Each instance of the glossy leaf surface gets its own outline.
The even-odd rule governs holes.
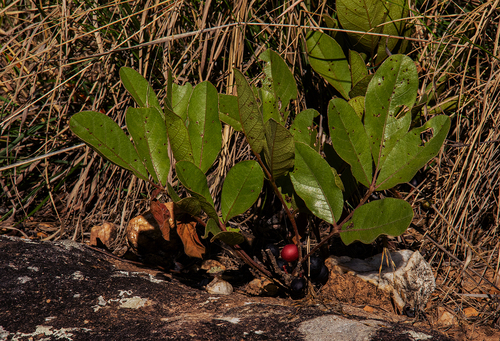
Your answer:
[[[224,181],[221,196],[221,211],[224,223],[235,216],[246,212],[255,202],[259,196],[263,186],[264,174],[261,167],[256,161],[248,160],[236,164],[228,173]]]
[[[174,83],[172,86],[172,107],[174,112],[185,121],[187,118],[187,110],[189,102],[193,88],[191,84],[187,83],[181,86]]]
[[[309,61],[314,70],[333,86],[345,99],[349,99],[349,92],[351,88],[351,78],[350,71],[347,59],[341,47],[334,39],[327,35],[318,31],[314,31],[307,34],[306,42]]]
[[[328,108],[328,124],[333,145],[339,156],[351,166],[352,173],[360,183],[369,188],[372,181],[372,156],[370,148],[370,143],[361,120],[352,107],[344,100],[339,98],[335,98],[330,101]]]
[[[70,118],[70,127],[71,131],[88,144],[103,157],[121,167],[131,171],[138,177],[145,180],[148,179],[147,171],[128,136],[125,133],[112,119],[102,113],[90,111],[85,111],[76,114]]]
[[[314,124],[314,118],[318,116],[319,112],[314,109],[306,109],[299,113],[294,119],[292,124],[290,128],[290,132],[294,137],[295,141],[301,142],[306,144],[314,148],[314,144],[316,143],[317,131]]]
[[[163,119],[157,109],[153,107],[145,108],[135,108],[129,107],[126,114],[126,118],[127,128],[133,138],[134,143],[141,159],[156,182],[164,186],[166,185],[167,180],[170,167],[170,161],[168,155],[168,140],[166,127]]]
[[[255,97],[252,89],[243,74],[238,69],[234,69],[235,81],[237,87],[238,97],[237,95],[238,100],[239,120],[243,131],[250,146],[255,153],[260,153],[262,150],[265,143],[264,126],[263,118],[259,108],[259,104]]]
[[[295,164],[294,171],[289,174],[294,188],[297,193],[304,201],[308,209],[316,216],[330,223],[332,223],[341,217],[343,205],[343,198],[341,190],[337,187],[335,176],[327,162],[313,149],[304,143],[295,142]]]
[[[164,109],[165,116],[165,123],[167,128],[168,136],[174,157],[178,161],[189,161],[194,162],[193,152],[189,135],[187,128],[183,119],[172,111],[166,108]]]
[[[222,142],[221,125],[219,118],[218,99],[218,93],[214,86],[208,82],[202,82],[193,89],[188,109],[188,115],[189,119],[188,132],[193,154],[194,162],[205,174],[212,165],[220,151]]]
[[[267,165],[274,179],[276,179],[285,174],[293,167],[294,161],[294,152],[295,148],[293,135],[284,127],[273,119],[271,119],[265,123],[265,131],[266,143],[264,146],[264,154]]]
[[[411,223],[413,216],[413,211],[411,205],[403,200],[392,198],[384,198],[386,199],[372,201],[356,209],[351,220],[352,224],[346,224],[340,234],[342,240],[347,246],[355,241],[360,241],[366,244],[371,244],[379,235],[385,235],[395,237],[404,233]]]
[[[124,86],[134,99],[139,107],[156,107],[161,114],[162,112],[158,99],[153,89],[145,78],[139,73],[133,69],[126,67],[122,67],[119,72],[120,74],[120,78]]]
[[[413,129],[398,141],[387,158],[377,178],[376,186],[378,190],[382,190],[390,188],[397,184],[409,182],[422,167],[439,152],[446,138],[450,128],[450,117],[443,115],[432,118],[421,127]]]
[[[393,55],[385,61],[377,71],[370,82],[366,93],[365,102],[365,126],[366,132],[371,141],[372,153],[376,166],[382,167],[387,157],[396,143],[407,133],[411,122],[411,114],[409,110],[406,114],[400,114],[399,111],[405,108],[410,110],[416,99],[418,88],[418,75],[414,62],[408,57],[404,55]]]
[[[262,100],[263,100],[262,106],[264,121],[265,123],[270,118],[274,119],[278,122],[285,122],[287,117],[286,109],[290,101],[297,98],[297,86],[293,75],[288,67],[280,55],[269,49],[258,55],[260,59],[267,62],[264,68],[265,76],[263,80],[263,87],[261,90],[263,94]]]
[[[238,102],[238,97],[231,95],[219,94],[219,120],[233,127],[237,131],[241,131],[242,127],[240,122]]]

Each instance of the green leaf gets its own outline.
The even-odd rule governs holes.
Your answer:
[[[339,98],[335,98],[330,101],[328,108],[328,120],[332,144],[339,156],[351,166],[351,170],[356,179],[366,187],[370,186],[372,179],[372,157],[370,147],[370,142],[366,134],[361,120],[351,106],[344,100]]]
[[[240,232],[240,230],[236,228],[226,227],[227,231],[222,231],[214,220],[210,219],[207,223],[205,230],[205,234],[203,238],[206,239],[211,232],[213,235],[211,242],[213,242],[217,239],[221,240],[226,244],[232,246],[243,243],[245,240],[244,236]]]
[[[385,19],[385,24],[384,22],[382,33],[394,36],[409,36],[411,33],[411,29],[406,28],[406,20],[400,20],[408,17],[409,11],[406,0],[393,0],[385,2],[386,10],[388,10],[388,14]],[[388,39],[382,36],[378,45],[376,62],[377,64],[383,61],[387,56],[386,47],[390,52],[395,48],[399,41],[397,38],[392,38]]]
[[[199,200],[194,197],[185,197],[187,198],[180,199],[180,197],[178,201],[174,201],[179,208],[183,211],[192,216],[197,216],[200,214],[201,210],[201,206]]]
[[[450,128],[450,120],[448,116],[442,115],[433,118],[427,122],[420,128],[416,128],[407,133],[403,138],[399,140],[390,153],[381,169],[376,181],[377,190],[389,189],[397,184],[409,182],[415,175],[417,171],[421,168],[431,159],[436,156],[443,144],[446,138]],[[426,141],[422,141],[421,135],[424,135]],[[426,136],[432,134],[432,137]]]
[[[269,49],[259,55],[260,59],[267,62],[264,68],[265,76],[263,80],[263,84],[262,93],[267,92],[271,96],[263,96],[263,109],[264,122],[265,122],[272,117],[278,122],[284,122],[287,118],[286,109],[290,101],[297,98],[297,86],[293,75],[287,65],[279,54]]]
[[[167,132],[164,121],[157,109],[153,107],[147,108],[136,108],[128,107],[126,115],[126,120],[127,128],[133,138],[137,151],[141,159],[146,166],[149,172],[153,177],[156,183],[166,186],[170,167],[170,161],[168,155],[168,141]]]
[[[234,216],[244,213],[252,206],[259,196],[263,186],[264,174],[261,168],[257,162],[252,160],[237,163],[228,173],[224,181],[221,196],[221,211],[224,223],[225,223]]]
[[[294,170],[290,175],[294,188],[297,193],[304,201],[308,209],[316,216],[330,223],[332,223],[340,218],[343,206],[343,199],[342,192],[337,186],[335,180],[335,176],[327,162],[313,149],[304,143],[295,142],[295,166]]]
[[[178,178],[185,187],[190,191],[195,192],[203,196],[206,200],[208,202],[213,206],[213,200],[210,193],[206,177],[202,170],[197,166],[191,162],[187,161],[180,161],[175,164],[176,173]]]
[[[363,205],[355,210],[350,224],[344,225],[340,234],[342,240],[344,244],[348,245],[357,240],[370,245],[379,235],[385,235],[395,237],[404,233],[411,223],[413,217],[413,213],[411,205],[403,200],[392,198],[385,198],[385,199],[373,201]]]
[[[360,80],[354,85],[348,95],[352,98],[362,96],[364,97],[365,95],[369,84],[374,75],[373,74],[369,74]]]
[[[192,93],[191,98],[189,103],[188,114],[189,119],[188,132],[191,143],[194,162],[205,173],[209,170],[220,151],[222,143],[221,124],[219,119],[218,100],[218,93],[215,87],[209,82],[202,82],[195,87]]]
[[[240,122],[238,102],[238,97],[231,95],[219,94],[219,120],[231,126],[235,131],[241,131],[242,127]]]
[[[222,241],[226,244],[232,246],[243,243],[245,240],[244,236],[239,232],[239,229],[234,229],[238,231],[222,231],[215,235],[211,240],[211,242],[213,242],[217,239],[221,240]]]
[[[294,152],[295,148],[293,135],[284,127],[273,119],[271,119],[265,123],[265,131],[266,143],[264,146],[264,154],[267,165],[274,179],[276,179],[285,174],[293,167],[294,161]]]
[[[351,107],[353,108],[357,115],[362,121],[364,114],[365,99],[363,96],[359,96],[357,97],[351,98],[348,102]]]
[[[242,73],[238,69],[234,69],[235,83],[237,87],[238,97],[238,102],[239,122],[241,123],[242,129],[251,148],[257,154],[261,152],[265,143],[264,128],[264,124],[262,115],[259,109],[259,105],[250,86]]]
[[[178,161],[189,161],[194,162],[193,153],[188,131],[183,119],[172,111],[166,108],[164,109],[165,116],[165,123],[167,128],[168,136],[174,157]]]
[[[351,79],[353,87],[360,81],[365,77],[369,74],[368,73],[365,62],[363,58],[359,53],[355,51],[349,50],[349,60],[351,76]]]
[[[385,8],[381,0],[362,0],[358,1],[342,0],[336,0],[336,6],[338,19],[342,27],[347,30],[377,33],[381,33],[383,29],[383,26],[378,27],[378,25],[384,22],[387,16]],[[363,49],[372,55],[378,45],[380,38],[379,36],[354,33],[347,32],[349,36],[356,44],[360,44]],[[360,46],[355,45],[354,47],[359,49]]]
[[[361,0],[357,1],[347,0],[337,0],[336,4],[338,19],[342,27],[347,30],[388,34],[396,36],[400,36],[404,34],[404,29],[405,21],[399,19],[407,17],[408,10],[405,6],[406,0],[393,0],[389,1],[381,0]],[[387,55],[385,50],[387,38],[375,35],[347,32],[348,36],[353,40],[357,49],[361,48],[373,55],[377,52],[378,56],[375,62],[380,63]],[[387,49],[392,50],[397,43],[397,39],[393,39],[388,40]]]
[[[206,225],[205,229],[205,233],[203,237],[201,238],[205,239],[208,238],[210,232],[213,236],[214,236],[221,232],[222,231],[217,223],[214,219],[209,219]]]
[[[314,118],[318,116],[319,112],[314,109],[306,109],[296,115],[290,128],[290,133],[294,136],[295,141],[302,142],[314,148],[316,141],[317,134],[317,130],[314,126]]]
[[[408,131],[411,121],[411,114],[410,110],[415,102],[418,89],[418,74],[414,63],[411,58],[403,55],[393,55],[386,60],[380,67],[375,74],[370,83],[367,90],[365,100],[365,129],[367,134],[371,140],[372,149],[372,153],[376,166],[380,169],[394,146]],[[404,107],[409,111],[400,118],[398,118],[399,111]]]
[[[170,183],[167,183],[167,191],[169,196],[172,200],[172,201],[176,203],[181,200],[181,199],[175,191],[173,187],[172,187]]]
[[[220,220],[215,210],[213,200],[210,194],[205,174],[195,165],[188,161],[178,161],[175,167],[177,175],[180,181],[192,196],[198,200],[201,207],[209,217],[217,221]]]
[[[351,77],[347,59],[341,47],[334,39],[327,35],[318,31],[314,31],[307,34],[306,42],[309,60],[312,68],[334,87],[345,99],[349,99],[349,92],[351,88]]]
[[[187,110],[189,102],[193,88],[191,84],[187,83],[181,86],[174,83],[172,86],[172,105],[174,113],[183,119],[185,122],[187,118]]]
[[[102,156],[108,160],[123,168],[131,171],[138,177],[144,180],[148,180],[147,171],[130,139],[120,127],[112,119],[101,113],[90,111],[83,111],[72,116],[69,123],[71,131],[81,139],[88,144]]]
[[[126,67],[121,67],[119,72],[121,80],[124,86],[134,99],[139,107],[156,107],[161,114],[162,112],[158,99],[153,89],[149,84],[147,80],[139,73],[133,69]]]

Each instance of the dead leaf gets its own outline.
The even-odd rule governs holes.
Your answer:
[[[163,237],[166,241],[170,241],[170,230],[172,227],[170,223],[172,217],[169,209],[166,205],[159,202],[155,200],[151,200],[150,210],[159,226],[162,233]]]
[[[106,222],[101,225],[94,226],[91,230],[90,243],[91,246],[98,246],[98,238],[106,247],[110,248],[111,244],[117,235],[117,229],[115,225],[111,223]]]
[[[177,222],[177,232],[182,241],[184,245],[184,250],[185,254],[191,257],[203,258],[203,254],[205,253],[205,248],[200,241],[195,228],[196,222],[183,223]]]

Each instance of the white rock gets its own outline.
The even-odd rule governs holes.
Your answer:
[[[229,295],[233,292],[233,288],[231,284],[226,281],[216,277],[213,281],[209,283],[206,287],[207,292],[211,294],[225,295]]]
[[[401,310],[407,304],[419,309],[423,310],[430,296],[435,289],[435,279],[431,267],[418,251],[414,252],[410,250],[402,250],[389,253],[393,264],[389,267],[386,255],[379,254],[364,260],[347,257],[331,257],[327,260],[330,270],[335,269],[352,274],[376,286],[380,289],[390,293],[398,306]]]

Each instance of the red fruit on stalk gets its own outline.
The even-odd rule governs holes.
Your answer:
[[[299,255],[299,252],[297,246],[294,244],[288,244],[282,249],[281,254],[282,259],[288,262],[292,262],[298,259]]]

